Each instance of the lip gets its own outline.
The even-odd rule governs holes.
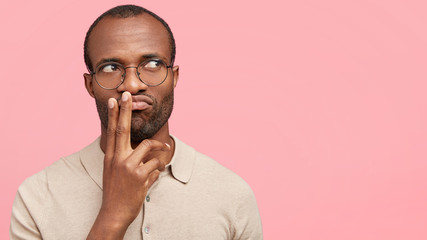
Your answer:
[[[153,102],[153,101],[150,97],[143,95],[133,95],[132,98],[132,111],[139,110],[144,110],[152,106]]]
[[[142,101],[143,102],[132,102],[132,111],[139,110],[144,110],[150,107],[151,107],[151,105],[147,103]]]
[[[132,103],[144,102],[148,104],[148,105],[152,105],[153,104],[153,100],[149,97],[144,95],[133,95],[132,98]]]

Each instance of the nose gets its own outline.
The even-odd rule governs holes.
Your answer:
[[[125,76],[123,82],[117,89],[120,92],[128,91],[132,94],[136,94],[140,91],[144,91],[149,87],[141,81],[137,75],[137,72],[136,67],[126,67],[125,70]]]

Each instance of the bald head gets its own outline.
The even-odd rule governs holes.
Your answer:
[[[107,11],[98,17],[92,24],[87,32],[84,43],[84,58],[87,69],[92,73],[94,69],[93,63],[90,58],[90,53],[89,42],[94,28],[98,25],[100,21],[107,17],[112,18],[128,18],[135,17],[142,14],[147,14],[151,16],[160,23],[164,27],[168,34],[168,38],[170,53],[170,60],[171,60],[170,64],[173,65],[175,57],[176,51],[175,38],[174,40],[173,34],[167,23],[164,20],[154,13],[146,9],[139,6],[133,5],[122,5],[113,8]]]

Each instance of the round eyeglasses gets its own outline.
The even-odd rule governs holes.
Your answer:
[[[166,65],[166,63],[159,59],[149,59],[142,62],[136,67],[131,66],[129,67],[125,67],[119,63],[115,62],[106,62],[101,64],[96,67],[95,72],[91,72],[95,79],[98,85],[103,88],[108,90],[112,90],[117,88],[123,83],[126,76],[126,68],[136,68],[136,74],[141,82],[148,86],[157,86],[163,83],[166,79],[168,75],[168,68],[173,67],[170,65]]]

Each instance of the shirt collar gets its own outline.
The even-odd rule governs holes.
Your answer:
[[[175,151],[170,163],[166,169],[171,171],[174,178],[182,183],[186,183],[190,180],[193,170],[196,157],[196,151],[191,147],[187,145],[181,141],[177,138],[171,135],[171,136],[175,143]],[[91,178],[95,181],[98,186],[102,189],[103,169],[103,163],[105,154],[100,147],[100,137],[99,137],[89,145],[80,151],[80,160],[83,166]]]
[[[182,182],[182,183],[186,183],[190,180],[193,170],[196,158],[196,151],[191,147],[187,145],[181,141],[177,138],[171,135],[171,136],[175,143],[175,150],[174,154],[170,163],[172,172],[174,178]]]

